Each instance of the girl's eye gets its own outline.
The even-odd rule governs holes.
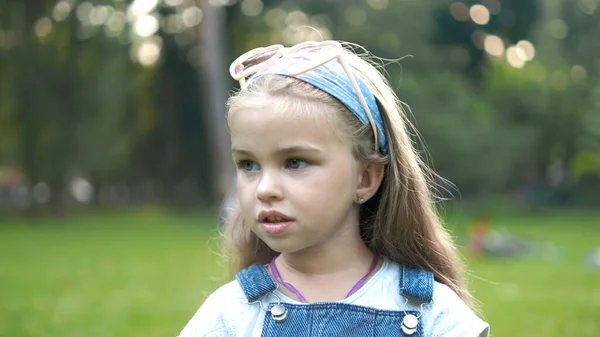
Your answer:
[[[245,171],[255,171],[260,169],[259,165],[255,162],[247,160],[243,160],[238,163],[239,168],[240,168]]]
[[[309,165],[308,164],[306,161],[298,159],[292,159],[288,161],[288,167],[292,169],[300,169],[305,167]]]

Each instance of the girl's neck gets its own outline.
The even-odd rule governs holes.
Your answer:
[[[281,284],[285,286],[279,289],[287,296],[311,303],[316,302],[344,300],[356,287],[362,287],[380,266],[374,255],[360,238],[358,220],[353,226],[347,226],[343,229],[321,243],[295,252],[283,253],[273,261],[269,269],[271,271],[276,270],[278,275],[271,275]],[[285,284],[290,285],[289,289]]]
[[[307,252],[288,254],[283,254],[270,263],[270,270],[275,280],[283,286],[279,290],[290,298],[296,298],[301,302],[309,303],[338,301],[347,298],[359,290],[373,275],[380,265],[379,261],[362,241],[358,249],[346,249],[341,245],[334,251],[314,250]]]
[[[341,273],[355,269],[363,270],[365,265],[369,266],[373,258],[373,254],[359,237],[354,240],[341,240],[325,245],[314,247],[291,253],[283,253],[277,260],[277,267],[285,273],[291,273],[298,276],[322,276]]]

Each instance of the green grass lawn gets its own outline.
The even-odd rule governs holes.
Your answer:
[[[14,337],[27,336],[63,337],[78,336],[176,336],[208,294],[227,279],[226,268],[218,262],[218,237],[211,218],[146,210],[122,214],[101,214],[78,216],[68,219],[0,220],[0,336]],[[481,303],[483,316],[491,323],[494,336],[600,336],[600,270],[585,269],[584,254],[600,244],[600,214],[552,214],[533,216],[506,216],[493,219],[495,226],[508,228],[512,233],[541,242],[553,243],[560,248],[553,257],[535,256],[514,260],[487,258],[470,263],[470,287]],[[465,216],[449,217],[450,226],[457,237],[463,237],[468,220]]]

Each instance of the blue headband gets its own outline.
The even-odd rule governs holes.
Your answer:
[[[355,114],[358,119],[364,124],[369,124],[367,114],[347,75],[343,68],[335,59],[323,65],[301,74],[294,77],[310,84],[336,98]],[[382,154],[387,154],[388,150],[387,139],[385,134],[383,121],[374,96],[367,86],[358,76],[354,76],[361,92],[371,112],[379,134],[379,149]],[[264,75],[273,74],[287,76],[291,76],[283,63],[283,65],[277,65],[259,72],[250,78],[250,82]]]

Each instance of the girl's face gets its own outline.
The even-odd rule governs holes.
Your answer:
[[[283,253],[291,253],[332,244],[344,244],[348,235],[356,235],[358,226],[358,210],[353,206],[359,181],[359,165],[352,155],[350,142],[340,138],[324,118],[305,113],[287,113],[277,109],[274,105],[265,105],[260,108],[251,108],[235,112],[230,121],[232,155],[237,167],[237,191],[241,213],[246,224],[273,250]]]

